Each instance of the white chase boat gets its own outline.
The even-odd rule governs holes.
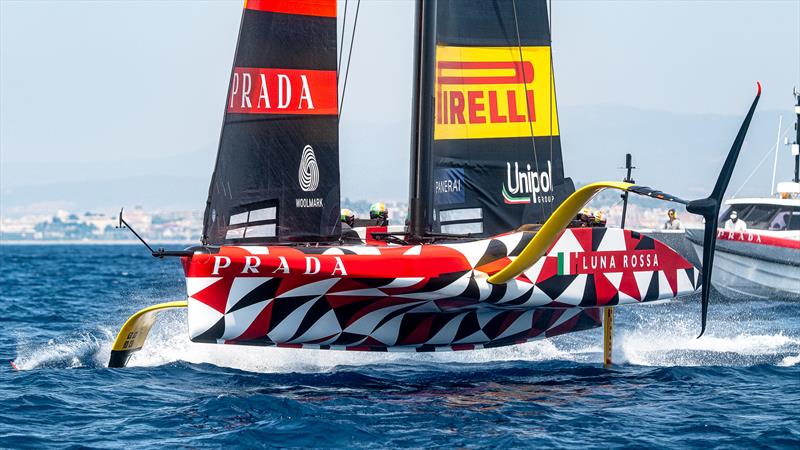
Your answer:
[[[728,297],[789,298],[800,300],[800,145],[800,93],[795,92],[797,121],[795,125],[796,139],[790,148],[795,162],[794,179],[790,182],[777,183],[776,197],[730,199],[726,201],[719,220],[721,224],[728,220],[732,212],[736,211],[739,221],[743,221],[746,226],[746,230],[733,230],[722,228],[718,229],[715,256],[713,286]],[[697,252],[702,255],[703,231],[689,229],[686,234]]]

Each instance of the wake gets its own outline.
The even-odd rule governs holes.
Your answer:
[[[194,364],[204,363],[258,373],[284,373],[293,372],[310,373],[331,371],[338,366],[357,366],[383,364],[441,364],[444,370],[449,363],[478,364],[506,361],[542,362],[547,361],[564,361],[585,364],[600,364],[602,360],[601,331],[596,329],[520,345],[475,351],[426,353],[388,353],[285,349],[281,348],[191,343],[188,338],[185,310],[164,313],[152,331],[144,348],[133,355],[128,367],[155,367],[183,361]],[[734,326],[720,326],[708,331],[702,339],[696,339],[697,317],[673,317],[667,320],[661,314],[658,320],[639,321],[632,329],[617,329],[614,341],[614,358],[617,365],[661,367],[686,366],[721,366],[742,367],[765,364],[787,367],[800,365],[800,339],[780,332],[772,334],[747,329],[746,324],[739,323]],[[104,368],[107,364],[115,331],[110,328],[101,328],[91,332],[83,332],[60,342],[50,341],[44,344],[32,344],[18,338],[16,365],[20,370],[51,368]]]
[[[24,339],[17,342],[17,357],[13,362],[17,369],[22,371],[35,369],[52,368],[105,367],[108,361],[114,336],[111,329],[82,332],[69,339],[57,341],[52,339],[43,344],[33,344]],[[101,358],[105,354],[105,361]]]

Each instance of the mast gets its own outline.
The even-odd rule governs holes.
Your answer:
[[[794,89],[793,93],[796,101],[795,109],[796,117],[795,129],[796,133],[795,141],[791,148],[791,151],[794,156],[795,162],[794,177],[793,181],[796,183],[800,183],[800,92]]]
[[[413,97],[411,131],[410,186],[410,219],[408,232],[411,237],[423,237],[427,232],[427,225],[431,202],[431,187],[425,182],[430,179],[431,161],[430,163],[431,127],[427,125],[433,122],[433,96],[424,93],[433,93],[435,54],[435,34],[436,0],[418,0],[415,5],[416,13],[414,43],[414,75],[412,93]]]
[[[632,156],[629,152],[626,155],[626,163],[625,168],[627,171],[625,179],[622,181],[629,183],[636,183],[631,177],[632,171],[635,167],[632,166]],[[621,228],[624,229],[625,225],[627,211],[628,199],[628,192],[626,191],[622,194],[623,202],[623,208],[621,222]]]
[[[780,141],[782,125],[782,114],[779,118],[779,122],[777,135],[775,149],[775,155],[774,159],[772,176],[771,185],[771,189],[770,196],[773,196],[775,193],[775,180],[776,176],[778,155],[780,146]]]

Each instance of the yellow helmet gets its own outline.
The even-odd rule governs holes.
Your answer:
[[[356,215],[353,211],[348,208],[345,208],[341,209],[340,217],[340,221],[346,223],[350,225],[355,221]]]
[[[370,219],[376,219],[380,217],[384,218],[388,216],[388,212],[384,202],[374,202],[370,207]]]
[[[596,221],[602,221],[604,218],[604,212],[601,210],[596,210],[594,213],[594,214]]]

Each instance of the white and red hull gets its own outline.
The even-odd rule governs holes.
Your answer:
[[[712,285],[725,296],[735,298],[779,298],[800,299],[800,237],[797,232],[784,233],[763,231],[737,232],[719,230],[715,252]],[[692,243],[699,257],[702,258],[702,230],[687,230],[687,237]]]
[[[699,273],[691,264],[664,244],[630,230],[581,228],[565,230],[542,259],[511,281],[502,285],[491,285],[487,278],[509,264],[532,238],[533,232],[518,232],[473,242],[400,246],[224,246],[213,253],[199,252],[184,258],[187,280],[190,337],[196,342],[370,351],[418,351],[463,350],[515,344],[600,326],[600,312],[603,307],[668,299],[694,293],[699,287]]]

